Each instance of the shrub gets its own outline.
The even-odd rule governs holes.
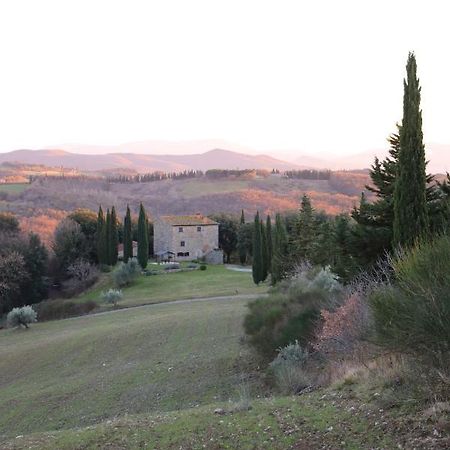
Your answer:
[[[141,269],[138,262],[136,258],[130,258],[127,263],[120,263],[120,264],[116,271],[114,271],[113,276],[114,282],[118,287],[122,287],[130,285],[140,273]]]
[[[277,357],[270,363],[270,368],[274,375],[277,385],[281,391],[287,394],[295,394],[311,385],[311,377],[307,374],[306,365],[310,355],[308,351],[299,345],[298,341],[295,341],[295,343],[279,349]]]
[[[390,347],[424,355],[431,354],[434,358],[435,364],[443,362],[450,349],[450,236],[442,236],[428,243],[421,243],[410,250],[397,255],[391,262],[394,275],[393,283],[387,283],[372,292],[370,299],[375,321],[376,331],[382,343]]]
[[[15,308],[10,311],[7,316],[7,322],[9,327],[16,327],[23,326],[28,329],[28,324],[32,323],[37,322],[37,314],[31,306],[24,306],[19,308]]]
[[[91,300],[82,303],[70,301],[52,300],[47,300],[36,305],[36,309],[39,316],[40,321],[44,321],[64,319],[65,318],[79,316],[87,314],[96,308],[97,304]]]
[[[249,312],[244,321],[245,332],[250,336],[250,342],[263,357],[273,358],[277,349],[283,347],[296,340],[303,346],[307,346],[314,337],[316,327],[320,319],[320,311],[330,306],[341,290],[341,286],[334,278],[329,269],[308,268],[304,272],[300,272],[293,278],[282,282],[270,291],[269,296],[249,303]],[[333,278],[332,282],[325,283],[323,279]]]
[[[111,289],[107,290],[109,291],[102,292],[101,297],[105,302],[114,305],[112,306],[116,306],[118,302],[119,301],[123,299],[123,295],[121,290]]]
[[[207,270],[207,266],[205,264],[201,264],[200,266],[200,270],[203,271]]]
[[[67,274],[71,277],[62,283],[62,293],[64,297],[69,298],[80,294],[97,282],[99,277],[99,269],[84,259],[78,259],[67,268]]]

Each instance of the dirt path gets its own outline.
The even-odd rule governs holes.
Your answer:
[[[59,320],[73,320],[82,318],[102,315],[122,312],[130,309],[143,308],[147,308],[155,306],[185,304],[201,302],[214,301],[223,301],[246,300],[252,300],[268,295],[265,293],[260,294],[240,294],[228,296],[204,297],[200,298],[182,299],[170,301],[162,301],[140,305],[132,306],[122,307],[112,310],[106,311],[102,311],[95,313],[63,319]]]

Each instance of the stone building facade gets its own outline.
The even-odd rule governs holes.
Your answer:
[[[217,253],[219,245],[219,227],[218,223],[200,214],[195,215],[177,216],[161,216],[156,218],[154,222],[154,251],[155,255],[169,253],[173,253],[176,260],[192,260],[205,257],[207,260],[209,254]],[[216,256],[215,261],[219,260]]]

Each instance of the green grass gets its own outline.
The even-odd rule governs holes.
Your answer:
[[[250,411],[237,411],[232,404],[218,404],[166,414],[132,416],[115,420],[88,428],[76,429],[55,433],[39,434],[16,439],[4,445],[4,449],[25,448],[58,449],[86,449],[109,448],[132,449],[142,448],[159,449],[263,449],[285,449],[289,448],[308,449],[328,448],[354,450],[376,448],[397,448],[391,435],[373,427],[370,420],[363,414],[357,414],[342,408],[328,400],[325,405],[322,392],[298,397],[274,398],[254,401]],[[219,416],[213,413],[216,406],[224,408],[228,414]]]
[[[0,192],[15,193],[21,193],[31,185],[28,183],[12,183],[10,184],[0,184]]]
[[[242,367],[238,357],[243,361],[249,360],[246,349],[238,343],[243,333],[241,324],[246,308],[244,299],[205,301],[182,304],[165,304],[126,309],[115,312],[64,320],[33,324],[29,330],[0,330],[0,437],[88,425],[106,419],[130,414],[176,410],[228,399],[234,397],[243,373],[247,372],[248,367]]]
[[[157,303],[182,299],[189,299],[203,297],[230,296],[263,293],[267,291],[267,285],[256,286],[253,282],[251,273],[239,272],[228,269],[224,266],[213,266],[209,265],[206,271],[197,270],[184,272],[167,273],[159,275],[145,276],[139,276],[131,286],[122,289],[124,298],[119,304],[126,307],[147,304]],[[91,290],[76,299],[78,301],[92,300],[100,302],[101,291],[113,286],[111,273],[101,279],[100,283]],[[149,265],[148,269],[153,269],[158,266]]]

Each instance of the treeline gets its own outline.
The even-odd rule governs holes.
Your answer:
[[[294,179],[319,180],[329,180],[331,176],[332,172],[331,170],[310,170],[297,170],[285,171],[283,175],[287,178]]]
[[[175,180],[187,179],[194,178],[198,178],[204,175],[202,171],[198,170],[187,170],[180,172],[163,172],[159,171],[141,174],[129,175],[125,175],[121,174],[117,175],[111,175],[107,177],[107,180],[112,183],[142,183],[166,180],[170,179]]]

